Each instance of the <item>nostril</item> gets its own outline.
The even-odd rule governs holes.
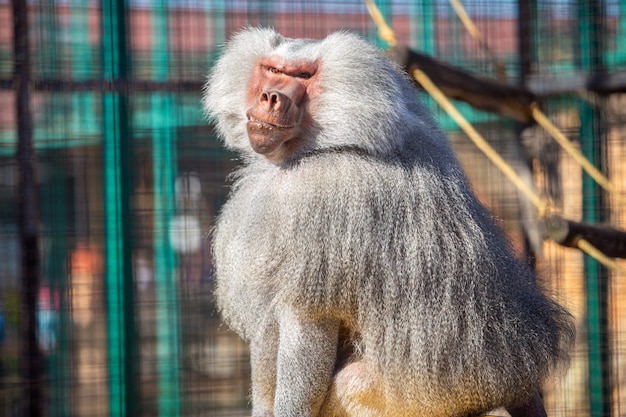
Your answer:
[[[261,94],[260,101],[267,104],[270,109],[279,110],[281,103],[281,96],[279,92],[275,91],[266,91]]]

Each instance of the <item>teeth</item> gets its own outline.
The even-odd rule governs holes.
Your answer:
[[[260,120],[255,118],[251,116],[247,116],[248,123],[249,122],[258,122],[268,126],[266,128],[271,129],[275,128],[284,129],[289,129],[293,127],[291,126],[279,125],[265,121]]]

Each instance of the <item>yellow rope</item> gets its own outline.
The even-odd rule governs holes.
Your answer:
[[[615,197],[621,205],[626,205],[626,198],[620,194],[616,187],[592,164],[588,160],[579,150],[575,148],[562,132],[552,124],[546,116],[540,110],[537,105],[532,105],[532,114],[534,118],[559,144],[564,150],[572,156],[593,179],[604,189]],[[488,47],[482,35],[464,8],[460,0],[449,0],[449,2],[457,14],[459,18],[470,34],[490,55],[493,61],[498,64],[496,57]]]
[[[541,217],[547,216],[549,209],[548,204],[537,195],[521,178],[513,169],[491,146],[458,111],[455,107],[422,70],[416,69],[412,75],[439,104],[457,123],[477,146],[513,183],[537,208]],[[397,42],[393,29],[388,26],[376,5],[372,0],[364,0],[371,17],[379,29],[380,37],[393,47]]]
[[[515,171],[479,133],[474,128],[460,113],[456,108],[443,93],[430,79],[424,72],[416,68],[412,74],[420,84],[455,121],[474,143],[513,183],[535,206],[538,209],[540,217],[546,217],[549,211],[549,206],[543,199],[538,196],[534,190],[529,187]]]
[[[377,6],[373,0],[364,0],[365,6],[366,6],[371,17],[378,29],[378,33],[380,38],[388,44],[392,48],[396,46],[397,42],[396,38],[395,33],[391,27],[387,24],[385,20]]]
[[[601,187],[614,196],[619,203],[626,206],[626,198],[620,194],[616,187],[577,149],[573,145],[561,131],[553,125],[550,121],[541,111],[535,103],[532,107],[532,114],[535,120],[556,140],[559,145],[577,161],[582,167]],[[471,18],[466,11],[460,0],[448,0],[468,32],[489,54],[492,60],[498,65],[498,61],[493,53],[489,48],[481,33],[476,26]]]
[[[505,79],[506,77],[503,64],[498,60],[494,52],[489,47],[476,25],[466,11],[460,0],[449,0],[450,5],[451,5],[462,23],[468,32],[480,46],[488,54],[496,69],[499,79]]]
[[[566,152],[570,154],[595,181],[604,189],[609,193],[613,195],[616,200],[621,204],[626,206],[626,199],[608,179],[581,153],[567,138],[545,115],[534,103],[531,108],[533,117],[557,142]]]
[[[463,130],[474,143],[513,183],[535,206],[538,210],[539,216],[543,218],[549,214],[550,206],[533,191],[517,174],[512,168],[470,124],[425,73],[418,69],[414,69],[413,75],[420,84],[455,121]],[[626,276],[626,270],[619,265],[616,261],[606,255],[584,239],[581,239],[576,242],[576,247],[602,264],[611,270],[622,275]]]
[[[497,62],[496,56],[489,48],[485,39],[478,29],[474,23],[472,19],[467,13],[462,3],[458,0],[449,0],[450,4],[456,13],[459,19],[472,38],[488,53],[493,62]]]
[[[490,49],[487,46],[485,41],[477,27],[467,13],[462,3],[458,0],[449,0],[449,2],[457,14],[457,15],[469,33],[480,45],[486,49]]]
[[[522,193],[526,196],[537,209],[541,218],[547,217],[551,208],[548,203],[544,200],[531,188],[525,183],[513,169],[474,128],[460,113],[456,108],[424,72],[419,69],[415,69],[412,75],[429,94],[452,118],[457,123],[473,142]],[[583,238],[576,242],[577,248],[593,258],[611,270],[626,276],[626,270],[615,261],[600,251]],[[396,38],[394,32],[386,23],[382,15],[372,0],[364,0],[371,16],[378,28],[380,36],[391,46],[396,46]],[[541,126],[554,136],[560,136],[557,140],[564,148],[567,147],[577,151],[560,131],[544,116],[534,104],[533,109],[533,116]],[[622,202],[624,198],[615,191],[610,191],[617,195]],[[596,169],[580,154],[585,162],[583,166],[587,164]],[[607,181],[610,189],[614,190],[613,186]],[[565,141],[566,145],[560,143]]]
[[[622,275],[626,276],[626,269],[622,268],[615,260],[607,256],[584,239],[580,239],[576,244],[579,249],[599,262],[611,270]]]

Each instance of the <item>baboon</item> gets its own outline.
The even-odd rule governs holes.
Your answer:
[[[202,101],[226,147],[240,153],[243,165],[235,174],[231,193],[218,218],[214,234],[217,303],[225,321],[251,345],[253,416],[473,416],[501,406],[521,406],[527,414],[537,403],[537,394],[545,379],[566,362],[574,331],[569,313],[541,293],[532,270],[515,257],[493,218],[477,200],[442,131],[418,99],[418,92],[409,78],[379,50],[356,35],[340,31],[320,40],[286,38],[268,28],[247,28],[234,36],[210,74]]]

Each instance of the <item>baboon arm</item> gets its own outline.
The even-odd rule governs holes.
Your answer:
[[[274,417],[289,416],[316,417],[330,385],[336,356],[339,325],[337,321],[329,319],[303,317],[291,311],[282,311],[279,315],[279,346],[277,362],[277,384],[274,408]]]
[[[250,350],[252,393],[252,405],[253,403],[252,417],[256,417],[273,416],[274,401],[276,389],[276,375],[277,377],[276,363],[278,352],[278,327],[277,323],[268,323],[260,326],[260,330],[250,344]]]

